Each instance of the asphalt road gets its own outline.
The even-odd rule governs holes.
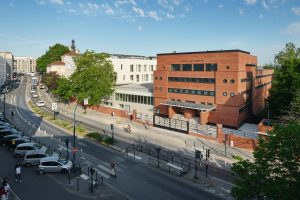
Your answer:
[[[82,162],[83,170],[85,172],[87,164],[92,164],[95,166],[100,163],[104,165],[108,164],[113,160],[117,160],[117,165],[116,169],[118,176],[117,178],[107,178],[104,182],[110,190],[112,200],[115,193],[119,199],[143,199],[147,200],[154,199],[187,199],[191,200],[195,199],[222,199],[211,193],[194,186],[176,177],[163,173],[145,165],[134,161],[116,151],[109,148],[92,143],[86,140],[79,141],[84,152],[76,156]],[[26,184],[26,187],[13,183],[17,193],[24,197],[21,199],[53,199],[55,195],[55,199],[82,199],[78,197],[75,198],[72,194],[67,192],[57,181],[53,181],[57,175],[37,176],[33,169],[24,169],[24,183],[27,183],[27,180],[32,180],[31,184]],[[26,77],[19,87],[15,90],[11,92],[13,94],[7,99],[11,104],[15,104],[14,108],[23,119],[14,118],[13,120],[20,129],[27,133],[33,134],[36,130],[38,126],[49,133],[53,133],[55,137],[71,137],[60,129],[45,122],[40,118],[36,116],[29,111],[25,102],[30,95],[25,93]],[[1,174],[9,174],[10,178],[13,175],[12,170],[16,160],[7,152],[1,151],[1,161],[5,161],[5,168],[0,168]],[[44,137],[43,141],[53,148],[60,146],[59,141],[50,137]],[[40,198],[46,194],[46,198]],[[38,191],[35,196],[35,191]]]

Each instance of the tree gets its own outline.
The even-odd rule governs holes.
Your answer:
[[[300,195],[300,137],[300,123],[292,122],[286,125],[275,126],[273,130],[269,134],[269,138],[259,138],[259,145],[254,152],[254,162],[250,162],[249,160],[244,160],[237,163],[234,163],[231,169],[238,177],[235,181],[236,186],[231,191],[232,195],[237,199],[276,199],[280,200],[297,199]]]
[[[42,77],[42,82],[47,86],[50,91],[54,90],[58,88],[58,81],[60,78],[60,76],[55,72],[51,72],[46,74]]]
[[[116,84],[115,82],[116,74],[114,71],[111,61],[107,60],[108,56],[107,54],[97,54],[92,51],[87,51],[79,57],[75,58],[76,70],[71,76],[70,78],[75,97],[81,102],[86,98],[90,96],[89,103],[91,105],[95,105],[99,104],[104,97],[110,96],[113,94]]]
[[[283,115],[282,120],[287,122],[292,121],[296,121],[300,123],[300,87],[296,92],[294,97],[290,105],[290,109],[287,111],[285,115]]]
[[[57,84],[58,82],[58,86],[57,89],[53,90],[54,95],[55,94],[57,94],[61,97],[66,101],[69,101],[72,96],[73,96],[73,92],[71,84],[71,81],[68,79],[64,78],[60,78],[59,80],[58,78]]]
[[[63,45],[59,44],[55,44],[54,46],[48,48],[50,49],[43,55],[37,59],[37,68],[39,72],[45,73],[46,71],[47,65],[55,61],[59,61],[60,60],[62,55],[70,51],[69,48]]]
[[[270,109],[275,117],[279,117],[284,114],[289,107],[291,102],[293,99],[298,88],[300,88],[300,49],[296,47],[293,43],[287,43],[284,50],[280,51],[275,57],[275,61],[278,63],[279,67],[275,72],[274,77],[272,83],[272,87],[270,90],[270,97],[267,99],[270,105]]]

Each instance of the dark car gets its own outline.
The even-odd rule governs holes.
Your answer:
[[[8,145],[8,150],[10,151],[14,151],[14,149],[15,149],[17,145],[24,143],[27,143],[31,141],[27,138],[23,138],[25,137],[21,138],[17,138],[11,141]]]
[[[0,121],[0,126],[13,127],[14,127],[12,124],[5,122]]]
[[[14,129],[2,129],[4,130],[0,130],[0,139],[1,139],[5,136],[14,134],[18,133],[18,131]]]
[[[0,141],[0,144],[3,146],[8,146],[9,143],[11,143],[11,141],[17,138],[21,138],[23,136],[19,134],[14,134],[12,135],[7,135],[3,137]]]

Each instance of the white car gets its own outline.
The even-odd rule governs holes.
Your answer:
[[[33,93],[32,96],[34,98],[38,98],[39,97],[37,93]]]
[[[35,93],[36,91],[33,89],[31,89],[31,93]]]
[[[39,107],[41,107],[45,106],[45,102],[43,101],[39,101],[35,104]]]

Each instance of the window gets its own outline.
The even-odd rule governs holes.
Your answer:
[[[174,89],[173,88],[169,88],[168,91],[169,93],[173,93],[174,91]]]
[[[155,90],[158,90],[158,87],[155,87]]]
[[[145,78],[146,80],[144,81],[148,81],[148,74],[146,74]]]
[[[121,63],[121,71],[123,67]]]
[[[160,87],[159,90],[162,91],[162,87]]]
[[[225,79],[224,78],[223,83],[227,83],[227,79]]]
[[[125,75],[123,75],[123,80],[125,80]]]
[[[130,75],[130,80],[133,81],[134,80],[134,76],[132,75]]]
[[[136,75],[136,81],[139,82],[139,75]]]
[[[204,64],[194,64],[194,71],[204,71]]]
[[[151,79],[153,82],[153,74],[151,74]]]
[[[233,97],[235,96],[235,93],[230,93],[230,96]]]
[[[147,71],[147,65],[144,65],[144,71]]]
[[[217,64],[206,64],[206,71],[217,71]]]
[[[151,71],[153,71],[153,65],[151,65]]]
[[[155,77],[155,80],[158,80],[158,77]]]
[[[180,71],[180,64],[171,64],[171,71]]]
[[[130,72],[133,72],[134,70],[134,65],[130,65]]]
[[[223,96],[227,96],[227,92],[223,92]]]
[[[230,82],[232,84],[235,82],[234,79],[231,79]]]
[[[226,69],[230,69],[230,66],[226,66]]]
[[[141,65],[138,65],[138,72],[142,71],[141,70]]]
[[[183,64],[182,66],[182,70],[185,71],[192,71],[192,64]]]
[[[159,77],[159,80],[162,80],[162,77]]]

